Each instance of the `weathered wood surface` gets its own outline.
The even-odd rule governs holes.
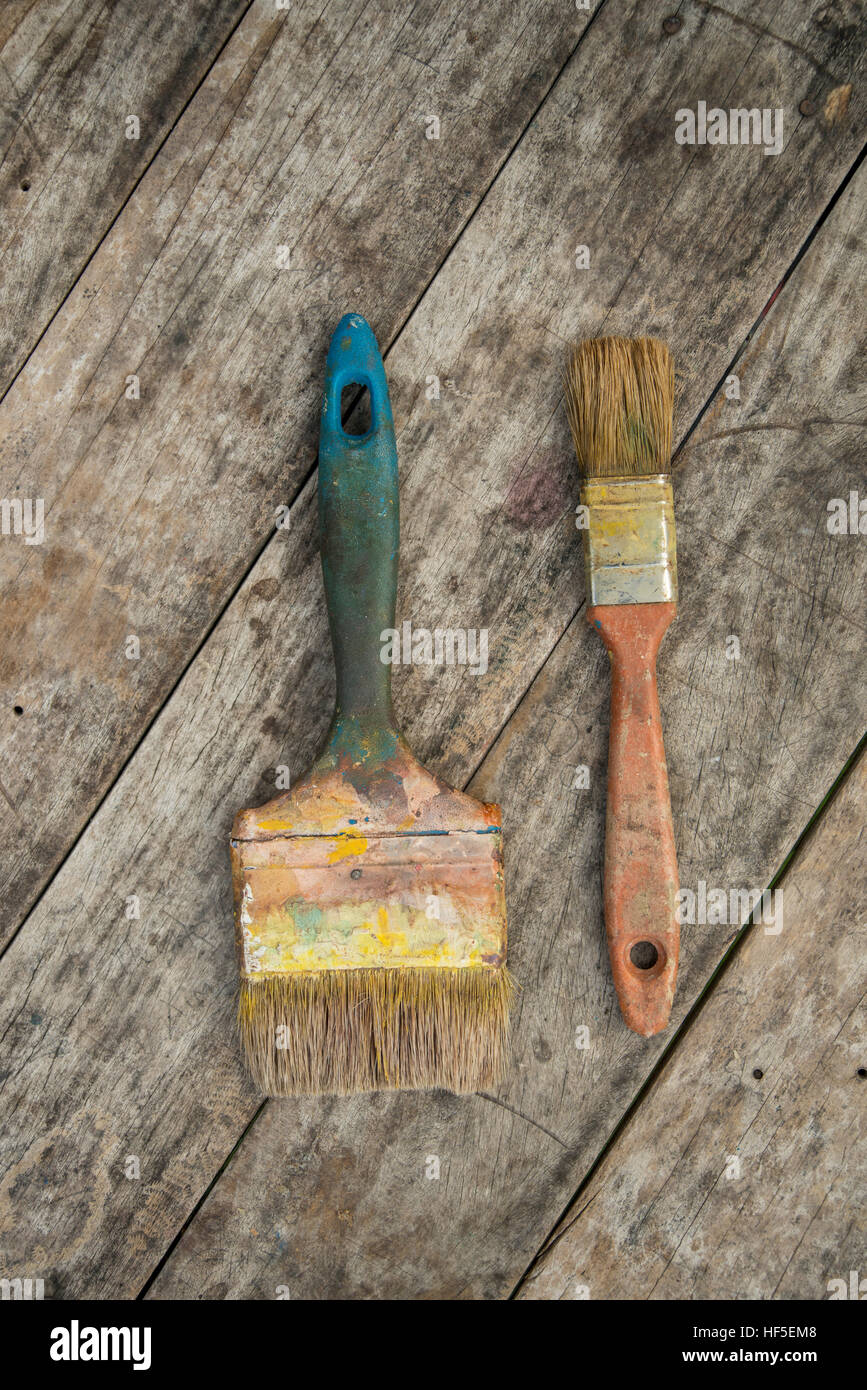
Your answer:
[[[590,16],[549,0],[527,0],[506,10],[481,6],[471,25],[459,9],[427,0],[408,9],[400,0],[372,9],[360,0],[326,6],[306,0],[283,13],[264,3],[251,9],[0,408],[4,495],[46,499],[46,538],[40,546],[6,540],[0,548],[0,590],[4,594],[0,678],[20,716],[1,721],[0,780],[10,807],[0,841],[3,937],[14,929],[96,805],[274,527],[277,506],[289,503],[314,462],[323,355],[335,323],[349,307],[368,314],[385,349],[440,264],[588,22]],[[126,658],[128,635],[140,639],[141,659]],[[430,115],[440,118],[440,140],[425,138]],[[139,399],[126,397],[130,376],[138,378]]]
[[[7,1263],[40,1269],[52,1294],[130,1292],[140,1287],[257,1107],[240,1073],[232,1032],[234,977],[225,842],[233,809],[266,793],[277,761],[300,768],[326,724],[333,686],[307,487],[289,529],[272,542],[2,962],[10,1118],[4,1133],[3,1250]],[[636,270],[633,241],[586,283],[579,314],[560,303],[573,290],[571,237],[540,245],[545,208],[559,227],[574,199],[587,201],[621,163],[626,99],[618,27],[604,28],[607,6],[388,360],[403,453],[405,566],[424,566],[404,587],[403,610],[417,625],[490,626],[494,667],[484,679],[454,672],[404,672],[398,702],[414,744],[430,757],[447,735],[450,748],[435,764],[461,782],[472,772],[576,608],[582,585],[569,448],[557,410],[557,336],[600,325],[670,330],[684,357],[683,431],[776,281],[811,211],[845,164],[842,134],[796,126],[816,162],[812,192],[795,183],[767,209],[756,191],[755,151],[724,150],[727,162],[673,159],[667,142],[638,141],[630,177],[611,194],[611,219],[646,229],[645,262]],[[601,936],[598,889],[605,692],[601,652],[574,620],[473,787],[500,793],[506,807],[514,960],[522,985],[516,1070],[502,1097],[529,1121],[488,1099],[407,1096],[268,1107],[153,1287],[156,1295],[271,1294],[277,1281],[300,1293],[501,1293],[513,1287],[658,1053],[619,1031]],[[765,612],[762,570],[737,554],[750,520],[773,504],[778,526],[789,525],[791,493],[771,488],[769,501],[749,469],[734,534],[725,453],[704,468],[682,523],[685,618],[669,639],[672,686],[684,704],[673,732],[685,872],[731,875],[725,882],[762,883],[840,765],[861,715],[858,683],[838,693],[836,675],[863,660],[861,634],[840,612],[864,551],[804,548],[818,594],[805,622],[803,593],[783,583]],[[545,176],[580,94],[593,91],[616,138]],[[850,373],[852,343],[836,341],[820,376],[788,383],[778,362],[754,361],[757,410],[775,372],[780,392],[828,393]],[[737,614],[761,613],[753,666],[738,676],[709,643]],[[745,28],[707,15],[705,87]],[[685,961],[681,1016],[722,949],[718,932]],[[839,206],[766,322],[769,335],[843,216]],[[757,199],[742,227],[709,238],[711,209],[723,196],[736,205]],[[571,776],[579,760],[595,769],[593,812],[581,821]],[[595,1057],[573,1049],[575,1023],[605,1020]],[[605,313],[633,272],[648,302]],[[705,553],[711,525],[728,586],[721,599]],[[755,801],[753,765],[762,761],[780,805]],[[424,377],[436,368],[454,383],[437,403],[424,399]],[[680,78],[686,59],[670,57],[647,110]],[[838,454],[819,460],[835,488],[847,469]],[[425,1155],[441,1154],[445,1181],[424,1179]],[[642,6],[629,33],[637,46],[651,41]],[[543,317],[517,332],[525,292]],[[125,1154],[141,1156],[142,1183],[122,1177]],[[142,919],[124,919],[124,897],[140,894]],[[805,768],[784,758],[778,739],[798,744]],[[693,35],[688,71],[701,70],[703,48]],[[225,1256],[206,1242],[214,1231],[234,1243]],[[804,659],[821,630],[824,639],[805,680]],[[705,304],[694,305],[696,279],[710,286]],[[829,314],[846,304],[840,282]],[[234,1212],[222,1195],[237,1183]],[[772,452],[768,472],[786,470]]]
[[[865,920],[867,791],[867,757],[863,756],[783,880],[783,929],[778,935],[753,926],[687,1035],[518,1292],[521,1299],[669,1299],[826,1299],[831,1281],[867,1267],[867,1155],[863,1141],[867,1048]]]
[[[313,1104],[269,1102],[151,1288],[154,1297],[270,1297],[281,1282],[299,1297],[474,1297],[507,1295],[532,1259],[547,1221],[552,1226],[658,1059],[667,1038],[643,1041],[623,1028],[611,983],[601,915],[601,869],[608,686],[604,653],[581,614],[573,622],[470,785],[475,794],[503,802],[512,967],[520,984],[513,1069],[500,1094],[463,1103],[441,1095]],[[862,477],[860,383],[863,325],[850,293],[864,259],[864,174],[844,195],[739,363],[742,401],[717,400],[678,465],[675,482],[681,588],[680,615],[660,653],[660,683],[682,885],[760,890],[767,884],[867,724],[865,633],[850,613],[850,598],[867,580],[863,537],[828,535],[826,503]],[[740,927],[740,919],[723,925],[685,925],[675,1025],[682,1019]],[[800,562],[793,577],[774,567],[781,537]],[[590,767],[590,789],[573,790],[575,766]],[[427,1155],[440,1156],[440,1182],[425,1177]],[[730,636],[740,635],[741,659],[725,656]],[[731,419],[742,432],[738,451],[724,426]],[[755,529],[768,536],[767,552],[753,551]],[[581,1027],[589,1028],[588,1048],[575,1047]]]
[[[4,5],[0,13],[0,250],[0,395],[4,392],[87,261],[248,4],[250,0],[187,0],[182,4],[166,4],[159,0],[120,0],[94,4],[92,0]],[[138,117],[138,137],[127,124],[128,116]]]
[[[40,547],[0,547],[0,586],[7,597],[0,674],[21,716],[3,721],[0,776],[12,811],[3,821],[4,931],[13,930],[94,809],[272,528],[275,507],[289,500],[313,457],[321,359],[330,329],[349,303],[368,313],[387,347],[589,17],[562,6],[480,11],[469,28],[461,17],[427,6],[362,15],[360,2],[319,19],[299,5],[280,28],[252,9],[7,399],[1,419],[10,488],[48,500],[47,538]],[[682,340],[683,423],[691,419],[859,149],[863,95],[857,81],[845,113],[825,118],[825,95],[850,83],[860,54],[847,32],[813,23],[798,2],[742,6],[743,16],[692,4],[677,35],[662,32],[663,5],[606,3],[437,283],[412,317],[390,373],[407,415],[401,447],[424,462],[408,479],[403,508],[421,523],[405,540],[406,607],[427,620],[490,625],[498,640],[483,704],[465,698],[453,717],[446,768],[475,764],[569,619],[580,568],[561,516],[573,501],[560,420],[553,426],[562,338],[604,328],[667,332]],[[700,99],[757,102],[762,92],[786,114],[784,153],[675,145],[674,111]],[[440,537],[451,536],[455,508],[467,508],[479,542],[432,562]],[[428,677],[412,673],[407,702],[429,694]],[[429,113],[442,113],[441,140],[423,138]],[[442,705],[458,699],[458,674],[442,680]],[[798,115],[805,90],[817,93],[818,115]],[[591,271],[575,268],[576,245],[590,246]],[[429,375],[444,383],[439,402],[424,399]],[[141,399],[124,398],[127,375],[140,376]],[[279,244],[291,245],[289,270],[274,268]],[[126,659],[127,635],[140,637],[141,660]]]

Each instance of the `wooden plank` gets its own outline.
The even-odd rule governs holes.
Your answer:
[[[842,1279],[848,1295],[850,1269],[863,1271],[867,1262],[867,1155],[862,1141],[867,1033],[864,899],[867,886],[864,845],[867,810],[867,758],[863,756],[782,882],[784,927],[779,934],[754,926],[702,1012],[518,1292],[518,1298],[719,1299],[826,1299],[832,1279]]]
[[[3,271],[0,305],[0,396],[5,391],[246,8],[250,0],[199,0],[171,6],[156,0],[123,0],[95,4],[88,0],[45,3],[5,6],[0,19],[0,216]],[[126,122],[131,115],[138,120],[138,131]]]
[[[332,683],[308,486],[286,532],[270,545],[2,963],[12,1116],[4,1129],[4,1252],[16,1268],[39,1264],[54,1293],[136,1291],[255,1110],[231,1037],[234,978],[225,842],[233,809],[268,793],[276,761],[300,769],[328,720]],[[597,864],[602,806],[576,824],[575,761],[601,769],[605,744],[601,653],[574,622],[497,747],[484,778],[506,801],[514,962],[523,983],[515,1073],[502,1103],[432,1095],[268,1107],[251,1134],[271,1137],[256,1153],[246,1143],[154,1289],[257,1290],[287,1266],[296,1291],[508,1292],[657,1053],[616,1030],[600,932]],[[435,764],[465,781],[550,647],[552,625],[570,623],[581,587],[568,446],[557,410],[556,355],[544,336],[544,319],[511,342],[525,292],[560,334],[577,329],[572,262],[559,243],[526,249],[548,207],[556,225],[622,162],[624,117],[639,118],[624,89],[620,12],[603,10],[539,118],[389,357],[403,462],[404,537],[415,588],[404,582],[403,612],[419,625],[490,626],[494,659],[486,680],[453,671],[404,671],[398,700],[411,741],[428,755],[446,735],[450,749]],[[785,584],[766,625],[791,636],[794,652],[743,676],[715,717],[723,660],[708,674],[707,631],[691,649],[686,622],[669,639],[695,685],[673,750],[682,789],[695,797],[708,788],[694,773],[712,729],[735,745],[714,808],[720,827],[742,810],[743,847],[731,830],[710,844],[751,883],[799,827],[838,765],[859,695],[857,684],[832,706],[826,693],[841,663],[863,659],[860,633],[838,612],[859,560],[851,553],[820,570],[809,628]],[[610,215],[626,223],[625,201],[661,257],[669,241],[681,254],[681,274],[651,265],[644,291],[665,306],[653,326],[627,317],[628,290],[612,327],[675,327],[685,366],[683,422],[703,399],[703,380],[717,380],[764,292],[778,282],[790,243],[842,151],[805,124],[788,169],[793,198],[757,199],[753,151],[723,150],[727,160],[679,167],[665,142],[637,141],[633,179],[620,185]],[[582,93],[592,92],[617,139],[542,178]],[[689,71],[706,85],[736,60],[745,29],[717,14],[690,36]],[[783,810],[752,804],[753,758],[773,729],[799,744],[807,767],[770,764]],[[602,318],[635,269],[632,242],[587,289],[586,309]],[[763,576],[734,552],[722,516],[717,549],[747,613],[758,605]],[[687,57],[670,48],[644,101],[653,112],[681,78]],[[592,1065],[571,1046],[576,1022],[605,1020],[610,1039]],[[711,339],[693,285],[706,278],[711,308],[726,285],[732,319]],[[715,938],[685,964],[682,1010],[696,994],[721,946]],[[757,200],[736,231],[702,239],[723,194],[734,207]],[[817,390],[848,380],[851,341],[836,342]],[[628,30],[637,55],[659,39],[639,6]],[[261,1181],[237,1190],[234,1216],[222,1199],[248,1156]],[[696,535],[716,523],[707,476],[698,491]],[[437,415],[421,384],[434,365],[449,380]],[[139,1153],[145,1190],[116,1176],[125,1153]],[[806,147],[815,157],[811,195],[801,200],[797,159]],[[801,669],[823,611],[828,621],[809,684]],[[693,602],[708,560],[694,550],[683,583]],[[232,1270],[199,1234],[210,1229],[232,1238]],[[738,740],[749,679],[757,683],[758,716]],[[682,826],[705,833],[701,798],[680,810]],[[446,1182],[424,1178],[425,1155],[442,1155]],[[790,491],[771,492],[780,526],[788,524]],[[123,900],[138,893],[142,918],[126,921]],[[706,575],[702,612],[712,609],[714,577]],[[778,63],[774,39],[755,61]],[[785,91],[801,90],[804,71],[796,67]],[[701,835],[689,871],[703,865]],[[464,475],[451,460],[473,459]]]
[[[442,260],[591,17],[552,0],[482,10],[472,21],[437,0],[369,6],[362,0],[329,5],[303,0],[284,13],[263,2],[250,11],[0,408],[4,497],[45,499],[45,540],[36,546],[8,537],[0,547],[0,590],[3,594],[0,672],[9,702],[0,729],[0,778],[11,813],[4,819],[0,937],[7,939],[97,804],[273,528],[277,506],[289,503],[314,460],[323,356],[333,326],[349,306],[367,312],[386,346]],[[126,657],[130,634],[140,641],[140,660]],[[440,120],[440,139],[425,138],[433,116]]]
[[[0,779],[15,813],[3,821],[2,932],[12,931],[95,807],[256,553],[313,457],[322,351],[335,321],[353,300],[388,344],[588,17],[562,6],[491,12],[470,31],[484,56],[467,100],[467,32],[452,11],[395,6],[370,23],[357,4],[335,14],[294,7],[276,36],[258,10],[249,15],[0,412],[10,490],[48,502],[44,544],[0,546],[0,584],[13,610],[4,612],[0,670],[17,715],[0,725]],[[502,576],[498,604],[487,613],[498,638],[481,718],[467,700],[450,734],[455,760],[477,759],[516,701],[514,669],[536,670],[570,617],[579,572],[568,526],[556,524],[572,500],[556,399],[562,337],[603,327],[680,332],[685,305],[696,318],[684,355],[683,421],[691,419],[714,373],[720,372],[858,149],[861,86],[836,124],[797,113],[805,86],[833,90],[852,77],[853,45],[830,29],[806,30],[802,7],[790,0],[773,21],[781,42],[726,14],[693,7],[680,33],[669,37],[645,5],[607,5],[592,26],[585,56],[571,66],[521,148],[521,158],[450,267],[446,290],[422,303],[394,366],[395,392],[405,401],[404,458],[438,446],[405,490],[404,511],[426,519],[404,542],[411,609],[437,619],[452,607],[467,626],[492,573]],[[725,101],[773,100],[784,108],[784,153],[678,146],[673,139],[676,109],[716,93]],[[426,564],[432,526],[450,531],[446,510],[470,495],[479,545],[445,568]],[[441,140],[424,140],[425,114],[442,109]],[[582,238],[593,250],[590,272],[575,269],[575,246]],[[683,281],[699,250],[703,293]],[[276,246],[292,243],[290,270],[275,270]],[[408,700],[423,698],[426,676],[413,673]],[[124,398],[127,375],[140,377],[141,399]],[[439,402],[425,399],[429,375],[444,383]],[[141,660],[126,659],[129,635],[141,641]],[[622,82],[623,67],[644,74],[639,85]],[[441,747],[441,730],[427,736],[427,754]],[[444,690],[453,699],[458,675],[449,671]],[[739,209],[736,219],[720,222],[719,207]],[[459,478],[451,460],[474,461]],[[807,36],[819,59],[799,53]]]
[[[508,1295],[659,1057],[667,1036],[645,1042],[623,1028],[611,984],[600,908],[608,685],[601,646],[579,614],[469,786],[475,794],[503,802],[511,963],[520,985],[514,1067],[500,1092],[465,1103],[437,1096],[267,1106],[152,1286],[151,1297],[270,1297],[282,1282],[298,1297],[487,1297]],[[864,632],[850,613],[849,594],[863,592],[867,559],[861,536],[827,534],[827,503],[862,477],[858,362],[864,333],[849,291],[865,259],[863,173],[840,202],[738,365],[742,400],[718,399],[675,470],[682,609],[661,653],[660,678],[682,884],[692,888],[763,889],[867,723]],[[686,925],[675,1024],[683,1018],[741,925],[739,916],[721,925]],[[590,769],[589,790],[572,789],[580,764]],[[439,1182],[425,1177],[430,1154],[442,1164]],[[791,552],[791,574],[778,558],[781,537]],[[740,636],[741,659],[727,660],[731,636]],[[740,450],[720,422],[738,421]],[[753,532],[769,538],[764,554]]]

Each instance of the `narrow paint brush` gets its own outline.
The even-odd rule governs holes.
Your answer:
[[[677,587],[674,517],[670,467],[675,372],[668,347],[657,339],[610,338],[587,340],[571,347],[566,370],[566,407],[583,480],[579,501],[586,510],[585,549],[589,623],[599,631],[610,655],[612,682],[604,873],[605,920],[613,978],[624,1020],[632,1030],[649,1037],[667,1027],[674,995],[679,949],[677,913],[678,873],[657,689],[656,658],[660,642],[676,613]]]
[[[394,624],[399,531],[397,454],[385,372],[375,337],[363,317],[351,313],[340,321],[329,347],[321,422],[318,479],[321,559],[337,676],[337,706],[327,738],[312,768],[289,790],[262,807],[239,811],[232,831],[231,852],[241,982],[240,1033],[250,1072],[262,1091],[273,1096],[439,1087],[462,1093],[497,1084],[505,1069],[511,984],[505,965],[506,927],[500,809],[454,789],[419,763],[396,728],[391,703],[391,665],[382,660],[382,643]],[[348,435],[341,423],[341,393],[350,384],[370,390],[371,426],[364,436]]]

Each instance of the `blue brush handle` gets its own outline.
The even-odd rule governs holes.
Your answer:
[[[384,367],[375,337],[367,321],[356,313],[342,317],[329,343],[320,431],[318,484],[321,558],[337,678],[336,724],[347,718],[368,728],[391,729],[391,665],[381,662],[382,632],[394,626],[399,538],[398,466],[394,427]],[[341,391],[353,382],[369,389],[372,426],[364,436],[348,435],[341,425]]]

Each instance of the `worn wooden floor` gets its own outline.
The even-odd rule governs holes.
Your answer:
[[[865,808],[867,481],[864,450],[865,4],[860,0],[607,0],[589,5],[529,0],[510,5],[242,0],[12,0],[0,10],[1,498],[45,500],[44,540],[29,545],[7,506],[0,546],[0,838],[0,1278],[42,1278],[49,1298],[828,1298],[831,1280],[865,1274]],[[235,985],[227,845],[233,811],[272,794],[276,764],[301,772],[328,724],[334,679],[313,532],[318,399],[329,333],[348,308],[370,318],[386,356],[401,462],[402,551],[399,615],[417,626],[489,629],[490,668],[399,668],[397,714],[423,761],[505,810],[511,965],[519,983],[513,1071],[499,1092],[460,1099],[441,1093],[262,1103],[243,1074],[233,1032]],[[687,924],[673,1026],[648,1042],[623,1028],[609,977],[600,909],[608,662],[585,621],[576,473],[559,395],[565,341],[602,332],[653,333],[670,339],[679,369],[674,473],[682,602],[659,665],[682,886],[726,893],[728,921]],[[701,103],[783,110],[782,150],[676,143],[674,113]],[[775,887],[768,920],[749,923],[738,893]],[[836,498],[856,524],[828,529]]]

